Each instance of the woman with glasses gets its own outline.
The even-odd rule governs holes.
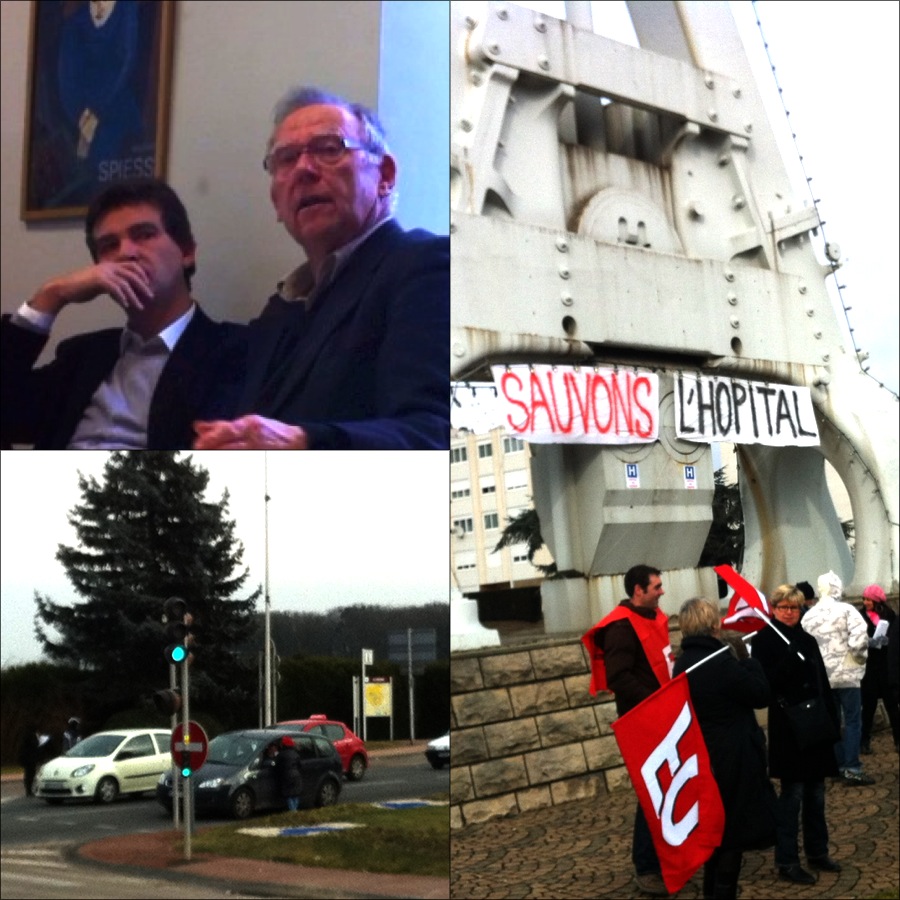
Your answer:
[[[839,733],[837,713],[817,640],[799,626],[805,595],[794,585],[781,585],[769,597],[774,619],[753,637],[752,657],[760,662],[771,686],[772,698],[768,711],[769,777],[780,779],[775,854],[775,862],[780,879],[800,884],[814,884],[817,878],[801,866],[799,852],[799,825],[802,816],[803,846],[810,867],[825,872],[839,872],[842,867],[829,856],[828,831],[825,815],[825,777],[839,775],[832,740],[828,738],[801,749],[783,706],[791,706],[816,697],[822,698],[835,725],[835,736]]]

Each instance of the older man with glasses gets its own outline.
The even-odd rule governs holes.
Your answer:
[[[263,165],[270,176],[270,196],[280,222],[305,253],[306,261],[283,280],[260,317],[251,324],[246,390],[234,421],[196,422],[196,449],[446,449],[449,445],[449,240],[422,230],[404,231],[392,217],[398,165],[387,147],[383,127],[369,109],[318,89],[304,87],[288,93],[276,107],[275,123]]]

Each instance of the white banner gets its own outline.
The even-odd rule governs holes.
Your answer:
[[[788,385],[749,381],[690,373],[675,375],[675,402],[676,434],[681,439],[701,443],[730,442],[741,444],[762,444],[776,446],[816,446],[820,444],[809,388]]]
[[[657,439],[659,424],[659,392],[658,377],[655,373],[621,369],[541,365],[492,366],[492,372],[503,412],[502,423],[507,431],[534,443],[592,443],[615,444],[651,443]]]

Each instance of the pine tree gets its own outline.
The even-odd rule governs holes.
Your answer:
[[[743,557],[745,539],[744,534],[743,512],[738,484],[726,482],[724,467],[714,471],[713,520],[698,565],[704,567],[725,564],[739,566]]]
[[[77,536],[77,546],[60,545],[56,555],[80,599],[69,607],[36,593],[35,631],[47,655],[55,660],[74,664],[93,673],[98,692],[97,703],[109,712],[126,707],[168,685],[168,668],[163,657],[164,633],[161,618],[164,602],[170,595],[183,598],[194,617],[195,661],[191,668],[191,699],[222,713],[239,703],[248,705],[248,667],[236,649],[252,633],[254,607],[260,588],[241,600],[235,597],[249,576],[241,567],[243,548],[234,535],[234,522],[228,519],[228,490],[217,503],[203,499],[209,475],[189,457],[179,459],[174,451],[112,452],[100,481],[78,475],[83,499],[68,515]],[[48,627],[60,635],[59,641],[48,636]]]
[[[526,508],[516,515],[509,518],[493,551],[497,552],[505,547],[512,546],[522,543],[526,545],[526,555],[528,562],[547,577],[553,577],[558,574],[556,563],[542,564],[535,562],[535,556],[544,544],[540,528],[539,517],[536,508]]]

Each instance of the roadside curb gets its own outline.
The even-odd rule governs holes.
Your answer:
[[[303,898],[329,900],[397,899],[448,900],[450,894],[449,877],[402,875],[303,866],[289,863],[195,853],[189,862],[183,858],[183,832],[169,828],[163,831],[143,832],[107,837],[69,846],[63,854],[74,863],[110,869],[140,877],[157,877],[183,884],[186,879],[205,886],[265,897]],[[370,761],[420,753],[423,766],[427,739],[392,747],[369,751]],[[21,771],[1,775],[3,782],[23,780]],[[216,826],[200,826],[198,833]]]
[[[171,829],[166,831],[117,836],[85,843],[72,850],[73,857],[79,861],[143,874],[166,875],[182,880],[186,875],[205,882],[248,890],[271,897],[337,898],[384,898],[438,900],[449,898],[449,879],[425,876],[402,875],[309,867],[245,858],[224,857],[203,853],[187,862],[175,846],[182,833]]]

